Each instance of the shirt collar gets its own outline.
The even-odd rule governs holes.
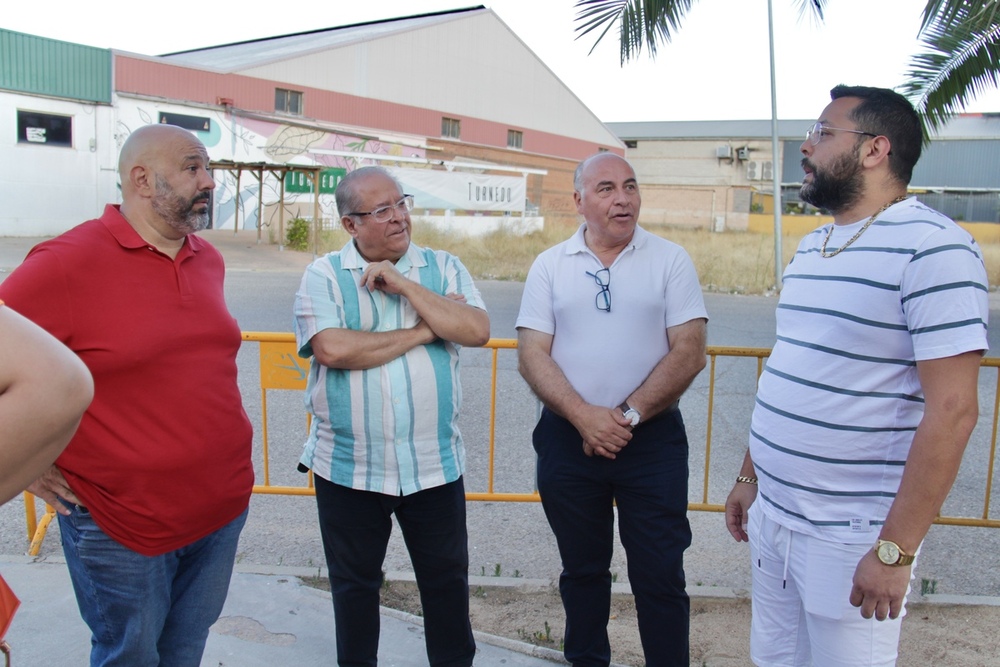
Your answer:
[[[120,245],[127,249],[140,249],[152,246],[143,239],[128,220],[122,215],[118,204],[107,204],[103,215],[100,220]],[[185,242],[175,259],[177,261],[191,254],[199,252],[204,246],[206,242],[195,234],[190,234],[185,237]]]
[[[591,252],[586,244],[584,234],[587,222],[583,222],[579,227],[572,237],[567,240],[565,249],[567,255],[577,254],[583,252]],[[643,229],[637,224],[634,231],[633,236],[629,244],[624,248],[622,252],[631,249],[641,248],[647,243],[651,233]]]
[[[408,247],[406,252],[394,265],[403,275],[412,268],[426,266],[427,262],[420,248],[411,242]],[[342,258],[341,265],[344,269],[363,271],[370,262],[362,257],[352,238],[341,251]]]

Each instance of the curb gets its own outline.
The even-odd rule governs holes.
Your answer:
[[[907,602],[913,604],[1000,607],[1000,596],[985,596],[946,594],[932,594],[922,595],[912,591]],[[244,563],[237,563],[234,567],[234,572],[239,573],[278,576],[292,576],[302,578],[328,577],[327,567],[287,566]],[[475,586],[522,589],[527,591],[558,588],[558,581],[534,578],[470,575],[469,580],[470,587]],[[725,587],[705,586],[694,586],[686,589],[691,598],[725,599],[750,599],[750,590]],[[48,564],[65,564],[64,557],[56,555],[34,557],[21,554],[0,554],[0,563],[23,564],[43,563]],[[416,583],[414,573],[407,571],[386,571],[385,576],[387,581]],[[632,591],[628,583],[612,583],[612,595],[631,595]]]

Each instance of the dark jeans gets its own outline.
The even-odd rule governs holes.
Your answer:
[[[620,536],[627,555],[629,581],[635,598],[640,635],[647,667],[687,666],[689,662],[689,600],[685,590],[682,553],[691,543],[691,532],[687,518],[688,444],[680,411],[669,411],[637,426],[629,444],[612,460],[584,456],[581,435],[568,421],[545,409],[532,437],[538,457],[538,486],[545,513],[557,540],[563,566],[560,588],[566,615],[565,656],[575,667],[608,666],[611,656],[607,630],[610,609],[614,516],[613,504],[617,504]]]
[[[382,584],[382,567],[392,526],[391,516],[395,514],[411,558],[423,608],[427,656],[432,667],[467,667],[473,663],[475,647],[469,616],[468,555],[464,483],[461,478],[454,482],[405,496],[394,496],[352,489],[332,483],[317,476],[315,482],[320,527],[329,571],[335,617],[338,665],[376,667],[379,635],[379,591]]]

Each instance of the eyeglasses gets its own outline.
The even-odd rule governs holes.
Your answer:
[[[376,223],[385,223],[392,219],[396,210],[401,210],[404,212],[408,212],[412,210],[414,206],[414,199],[412,195],[404,194],[402,198],[393,205],[388,206],[384,206],[368,212],[356,212],[348,213],[349,216],[371,216]]]
[[[822,138],[824,132],[835,131],[840,131],[875,137],[880,136],[873,133],[857,130],[842,128],[836,128],[823,125],[821,122],[816,122],[807,131],[805,137],[813,146],[818,145]]]
[[[595,306],[600,310],[607,312],[611,311],[610,273],[609,268],[605,268],[597,271],[596,273],[586,272],[588,276],[592,277],[601,289],[595,298]]]

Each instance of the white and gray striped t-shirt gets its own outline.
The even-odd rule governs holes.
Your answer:
[[[751,424],[750,450],[760,481],[760,507],[775,521],[803,533],[848,544],[874,540],[897,491],[913,435],[923,413],[923,398],[915,362],[987,349],[988,283],[982,255],[972,236],[949,219],[912,198],[890,207],[852,244],[835,257],[823,258],[819,251],[830,225],[806,235],[784,274],[784,284],[777,310],[777,341],[760,380]],[[865,222],[836,227],[828,244],[828,252],[846,243]]]

